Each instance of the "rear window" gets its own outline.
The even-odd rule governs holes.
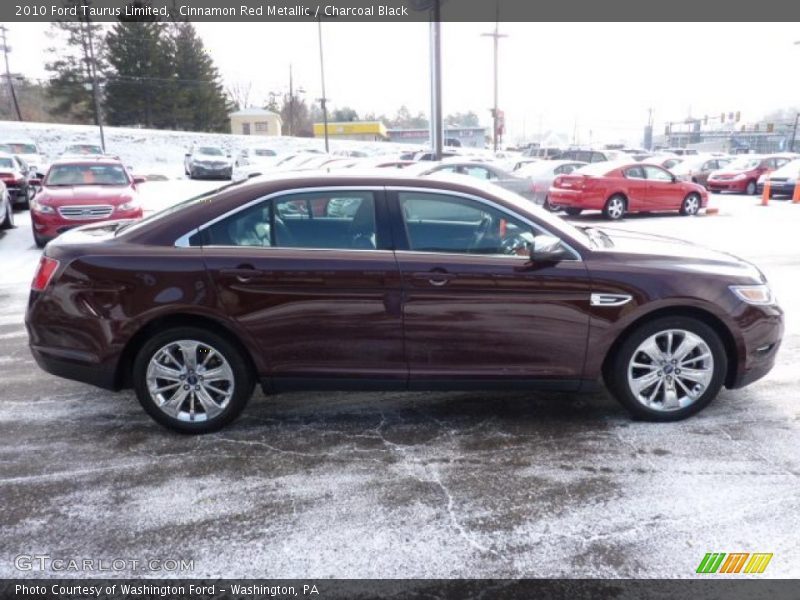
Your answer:
[[[0,168],[5,169],[14,169],[15,165],[13,160],[9,158],[0,158]]]

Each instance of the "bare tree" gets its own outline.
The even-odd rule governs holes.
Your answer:
[[[252,87],[252,82],[237,82],[227,87],[226,92],[231,102],[238,111],[246,108],[249,106]]]

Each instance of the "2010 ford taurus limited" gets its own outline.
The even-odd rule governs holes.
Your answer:
[[[298,176],[238,183],[182,203],[137,222],[101,223],[69,231],[47,246],[34,279],[26,319],[32,353],[43,370],[113,390],[133,387],[143,407],[160,424],[187,433],[215,431],[238,417],[258,382],[266,392],[294,389],[380,390],[489,389],[591,390],[600,380],[635,417],[659,421],[678,420],[709,405],[722,387],[739,388],[765,375],[772,368],[783,331],[783,316],[761,271],[741,259],[673,239],[621,231],[574,227],[512,193],[474,180],[349,175],[339,176]]]

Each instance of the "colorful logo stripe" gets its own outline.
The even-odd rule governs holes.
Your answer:
[[[707,553],[697,568],[695,573],[706,574],[714,574],[718,573],[733,574],[737,574],[741,572],[752,574],[763,573],[774,555],[771,553],[732,553],[728,554],[724,553]]]

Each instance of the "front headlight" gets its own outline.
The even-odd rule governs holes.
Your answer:
[[[762,174],[758,179],[757,183],[762,185],[766,182],[767,178],[767,176],[766,174]]]
[[[134,200],[125,203],[118,206],[117,209],[119,211],[128,211],[138,209],[139,205],[138,201]]]
[[[760,284],[758,285],[737,285],[729,286],[729,288],[739,299],[748,304],[755,305],[770,305],[775,303],[775,298],[768,284]]]
[[[746,178],[747,176],[746,174],[742,173],[741,173],[732,178],[735,180],[741,180]]]
[[[30,204],[30,208],[35,212],[43,214],[55,214],[55,209],[49,205],[45,205],[33,200]]]

